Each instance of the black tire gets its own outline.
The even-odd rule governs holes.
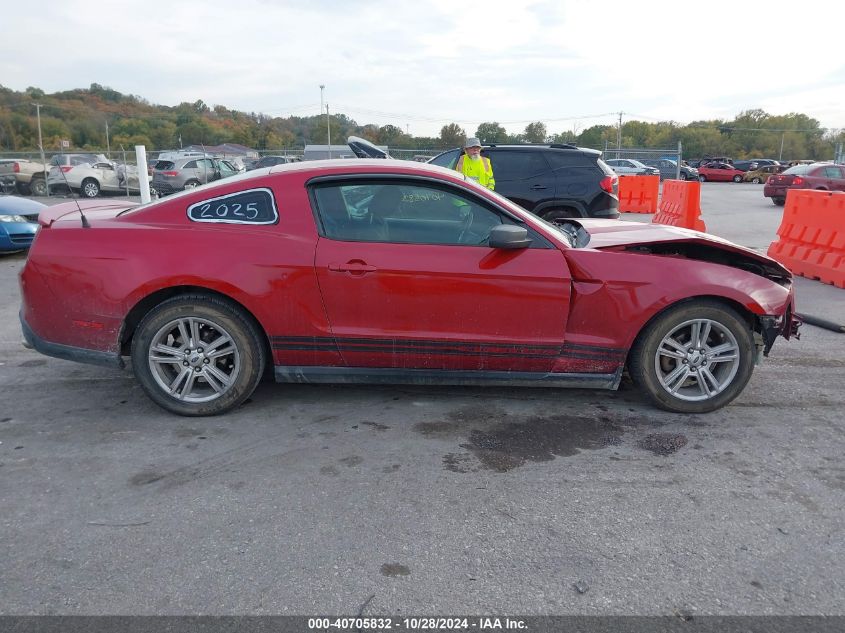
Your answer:
[[[686,181],[687,179],[687,174],[683,172],[682,171],[679,175],[679,179],[682,181]]]
[[[579,218],[583,216],[574,209],[567,207],[560,207],[547,210],[543,212],[540,217],[549,222],[554,222],[555,220],[571,218]]]
[[[761,183],[761,179],[759,177],[755,177],[750,181],[754,184],[759,184]]]
[[[33,196],[39,197],[43,197],[48,195],[48,188],[45,179],[41,177],[37,178],[33,177],[30,182],[29,187],[30,191]]]
[[[706,182],[707,179],[705,175],[699,175],[699,181],[702,182]]]
[[[785,202],[785,198],[781,197],[773,197],[772,200],[773,204],[777,206],[784,206]]]
[[[224,299],[202,295],[184,295],[169,299],[152,309],[140,323],[133,338],[131,353],[133,369],[143,389],[155,403],[170,412],[186,416],[204,416],[221,414],[242,404],[253,392],[261,380],[265,367],[265,350],[259,330],[252,320],[238,307]],[[150,354],[156,344],[167,346],[158,355]],[[209,351],[204,345],[218,343],[212,356],[205,356]],[[220,342],[225,335],[228,339]]]
[[[202,184],[197,180],[194,179],[187,181],[184,186],[184,190],[192,189],[200,186]]]
[[[741,393],[752,375],[755,357],[753,335],[747,322],[733,309],[716,301],[700,299],[684,303],[669,309],[657,317],[640,333],[629,356],[629,371],[633,380],[656,406],[665,410],[682,413],[706,413],[725,406]],[[704,340],[698,347],[690,345],[697,330],[700,337],[703,325],[709,325]],[[717,351],[720,346],[729,346],[724,351]],[[680,354],[682,358],[674,358],[673,354]],[[682,353],[679,345],[686,350]]]
[[[80,194],[87,198],[96,198],[100,193],[100,184],[93,178],[87,178],[82,181],[80,188]]]
[[[738,183],[742,182],[743,178],[741,175],[735,175],[733,178],[733,182]]]

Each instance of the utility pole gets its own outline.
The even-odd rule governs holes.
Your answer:
[[[784,134],[782,131],[782,137],[780,147],[779,157],[778,160],[780,161],[782,158],[784,143],[785,132]]]
[[[327,128],[328,150],[328,158],[331,159],[332,155],[331,133],[330,128],[330,124],[329,105],[330,104],[326,103],[326,114]]]
[[[617,133],[617,154],[616,159],[620,158],[621,143],[622,133],[621,129],[622,127],[622,119],[623,113],[621,110],[619,113],[619,119]]]
[[[109,128],[108,121],[106,118],[105,125],[105,129],[107,145],[107,156],[110,160],[110,149]]]
[[[49,187],[46,186],[47,173],[46,166],[46,161],[43,146],[42,133],[40,117],[40,110],[41,104],[37,103],[34,103],[37,113],[38,141],[38,146],[39,146],[41,162],[44,169],[43,173],[45,186],[47,190],[47,195],[49,198]]]

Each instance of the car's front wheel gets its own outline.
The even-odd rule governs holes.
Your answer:
[[[99,195],[100,191],[100,187],[98,182],[92,178],[89,178],[84,180],[81,184],[80,190],[83,196],[90,198],[95,198]]]
[[[243,403],[253,392],[261,379],[265,363],[265,353],[258,328],[239,308],[220,298],[198,295],[186,295],[167,300],[149,312],[140,323],[133,339],[131,353],[134,372],[148,396],[164,409],[177,414],[189,416],[213,415],[223,413]]]
[[[707,180],[705,175],[699,175],[699,181],[702,182],[706,182],[706,180]]]
[[[747,322],[733,309],[715,301],[696,300],[668,310],[652,321],[640,335],[631,351],[629,369],[632,379],[659,408],[682,413],[702,413],[712,411],[726,405],[740,394],[749,380],[753,370],[754,350],[753,335]]]

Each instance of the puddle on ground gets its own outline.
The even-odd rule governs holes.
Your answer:
[[[686,436],[682,434],[654,433],[656,434],[650,434],[641,439],[636,445],[641,448],[652,452],[657,455],[670,455],[686,445],[688,441]]]
[[[407,566],[395,563],[386,563],[381,566],[380,571],[381,574],[388,577],[393,577],[406,576],[410,575],[410,570]]]
[[[476,429],[469,430],[468,442],[459,445],[468,453],[451,453],[444,456],[444,467],[454,472],[464,473],[482,469],[498,472],[506,472],[530,462],[546,462],[556,458],[575,455],[584,450],[594,450],[621,444],[621,437],[624,431],[623,427],[606,417],[600,418],[559,415],[547,417],[526,417],[516,421],[501,422],[484,431]],[[470,456],[474,456],[479,464],[474,464]]]

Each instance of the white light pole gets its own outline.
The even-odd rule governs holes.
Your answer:
[[[324,111],[327,117],[327,140],[328,158],[331,158],[331,145],[330,132],[328,112],[328,106],[326,103],[324,106],[324,93],[325,85],[320,83],[321,99],[321,109],[320,107],[321,116]]]

